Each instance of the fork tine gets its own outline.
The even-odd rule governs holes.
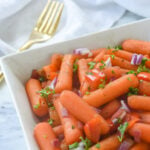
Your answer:
[[[50,34],[50,35],[54,33],[57,27],[58,23],[60,19],[61,14],[63,9],[63,5],[64,7],[63,3],[61,3],[56,14],[56,16],[51,26],[50,26],[48,34]]]
[[[38,19],[35,29],[37,30],[40,26],[44,17],[45,17],[47,11],[51,3],[51,1],[49,0],[48,1],[46,5],[39,18]]]
[[[49,28],[53,21],[56,13],[59,6],[59,2],[56,2],[56,4],[50,17],[47,24],[46,25],[45,30],[44,28],[44,33],[47,33],[49,29]]]
[[[44,29],[49,19],[49,18],[51,15],[56,4],[56,1],[53,1],[48,9],[48,11],[47,11],[45,16],[43,20],[39,29],[39,32],[42,32]]]

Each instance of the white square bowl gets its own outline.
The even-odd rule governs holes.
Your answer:
[[[26,81],[28,80],[31,74],[32,70],[33,69],[37,69],[49,63],[50,56],[54,53],[71,53],[73,49],[81,47],[86,47],[91,49],[96,48],[102,47],[113,46],[119,44],[124,40],[127,39],[133,39],[150,40],[150,19],[145,19],[147,20],[139,21],[140,22],[130,24],[115,28],[100,32],[89,35],[72,40],[63,42],[56,44],[44,47],[45,48],[39,48],[35,50],[27,51],[20,53],[18,53],[4,57],[1,61],[2,69],[4,73],[6,81],[13,99],[24,133],[27,144],[29,150],[38,150],[38,147],[34,139],[33,134],[33,129],[36,124],[38,121],[37,119],[32,112],[30,107],[24,86]]]

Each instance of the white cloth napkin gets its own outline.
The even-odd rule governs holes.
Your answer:
[[[78,36],[108,28],[121,18],[125,11],[126,10],[115,3],[111,0],[97,0],[93,1],[85,0],[61,0],[64,4],[64,8],[63,13],[57,32],[53,38],[46,43],[34,45],[33,47],[37,47],[64,40],[73,38]],[[42,0],[38,1],[32,0],[14,0],[8,1],[1,1],[0,7],[5,6],[9,4],[8,6],[0,9],[0,40],[4,42],[14,48],[14,50],[18,49],[28,38],[37,20],[37,19],[45,5],[48,0]],[[1,53],[6,54],[5,46],[3,45],[0,49]],[[5,9],[7,9],[7,13],[5,13]],[[2,14],[6,14],[4,16]]]

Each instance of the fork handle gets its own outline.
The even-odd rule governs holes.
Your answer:
[[[19,47],[19,51],[23,51],[29,48],[33,45],[34,42],[32,41],[27,41],[20,49]]]

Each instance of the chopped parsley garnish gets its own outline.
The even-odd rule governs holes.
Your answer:
[[[40,105],[41,104],[37,104],[33,106],[35,109],[38,109]]]
[[[98,88],[104,88],[106,83],[106,81],[102,79],[101,80],[102,82],[103,83],[99,84]]]
[[[115,55],[110,55],[113,60],[115,57]]]
[[[55,90],[52,90],[48,87],[45,88],[40,91],[39,92],[41,97],[48,98],[49,95],[51,94],[55,94]]]
[[[73,149],[78,147],[79,144],[80,143],[76,142],[70,145],[69,146],[69,150]]]
[[[131,87],[130,86],[128,96],[133,95],[137,95],[139,90],[137,89],[139,88],[135,88]]]
[[[54,120],[53,119],[49,119],[48,122],[50,125],[53,125]]]
[[[136,75],[137,74],[134,70],[131,70],[125,74],[135,74]]]
[[[89,69],[93,69],[96,64],[97,63],[92,61],[88,63],[89,67]]]
[[[73,72],[75,73],[77,71],[78,67],[77,63],[78,59],[76,59],[73,65]]]
[[[48,136],[47,135],[44,135],[42,136],[46,139]]]
[[[115,52],[122,49],[122,46],[120,45],[119,45],[112,47],[108,46],[107,50],[108,49],[113,49],[112,53],[113,52]]]
[[[75,129],[75,127],[76,126],[72,125],[72,129]]]
[[[87,75],[93,75],[93,73],[91,72],[86,72]]]
[[[103,66],[99,66],[100,70],[104,69],[106,65],[104,61],[101,61],[102,65]]]
[[[141,65],[145,65],[146,61],[147,61],[149,60],[145,57],[144,57],[141,62]]]
[[[96,148],[100,148],[100,144],[98,142],[95,146]]]
[[[88,150],[92,144],[92,142],[87,138],[83,139],[85,138],[81,137],[80,138],[84,145],[84,150]]]
[[[52,109],[50,110],[55,110],[55,107],[53,106],[49,107]]]
[[[130,81],[132,81],[132,79],[130,77],[126,78]]]
[[[128,126],[128,122],[124,122],[124,124],[120,124],[119,128],[118,126],[118,131],[120,132],[120,136],[118,136],[118,140],[121,142],[122,142],[125,132]]]
[[[88,95],[91,93],[88,91],[87,90],[85,94]]]
[[[150,72],[150,69],[148,68],[144,65],[139,65],[137,71],[137,73],[144,72]]]
[[[112,70],[112,74],[115,74],[115,72],[116,71]]]
[[[41,82],[42,82],[46,81],[45,77],[41,76],[41,78],[40,76],[38,80]]]
[[[91,89],[90,85],[88,88],[89,92]]]

